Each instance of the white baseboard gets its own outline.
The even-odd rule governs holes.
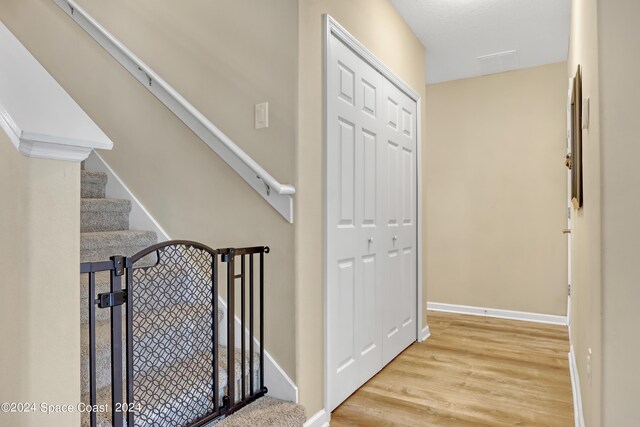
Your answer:
[[[427,310],[464,314],[507,319],[518,320],[542,323],[562,325],[567,325],[567,320],[566,316],[553,315],[527,312],[497,309],[471,306],[460,305],[441,303],[427,302]]]
[[[421,332],[419,342],[423,342],[429,338],[430,336],[430,329],[428,325],[424,327]]]
[[[568,326],[568,330],[569,342],[571,348],[573,346],[572,333],[572,328],[570,324]]]
[[[132,207],[130,215],[130,225],[132,229],[155,231],[159,242],[171,240],[170,236],[159,224],[118,176],[97,152],[93,151],[85,162],[86,169],[106,173],[108,177],[106,192],[107,197],[112,198],[127,199],[131,201]],[[268,352],[265,349],[265,382],[269,390],[268,394],[279,399],[298,403],[298,388]],[[226,328],[220,328],[219,340],[221,344],[227,345]],[[235,316],[236,330],[241,330],[241,325],[239,317]],[[224,308],[226,317],[226,302],[219,296],[220,305]],[[240,337],[239,334],[236,338],[236,346],[240,346]],[[255,340],[255,350],[259,350],[259,343]]]
[[[568,353],[570,372],[572,387],[573,400],[574,404],[574,413],[575,427],[585,427],[584,416],[582,408],[581,394],[579,376],[575,357],[575,353],[572,344],[570,347],[570,352]]]
[[[315,414],[311,417],[304,423],[303,427],[328,427],[330,424],[330,414],[324,408]]]

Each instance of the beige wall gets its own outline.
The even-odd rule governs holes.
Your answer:
[[[572,307],[571,334],[581,385],[582,404],[586,424],[591,427],[601,425],[601,366],[602,362],[601,339],[601,185],[601,155],[599,105],[597,6],[597,0],[573,0],[572,8],[571,38],[567,77],[574,77],[578,63],[582,66],[583,96],[590,98],[590,128],[582,132],[583,140],[583,163],[584,207],[578,211],[573,210],[572,285]],[[591,380],[587,372],[587,359],[588,349],[592,349]]]
[[[567,315],[567,241],[561,230],[566,227],[566,171],[564,167],[566,107],[566,62],[529,69],[432,85],[426,87],[426,150],[423,177],[426,194],[426,279],[428,286],[427,301],[559,315]]]
[[[640,93],[638,78],[640,74],[640,57],[637,52],[640,41],[640,28],[637,21],[640,16],[640,2],[628,0],[605,0],[598,3],[599,62],[601,162],[602,168],[602,305],[603,320],[602,339],[603,354],[602,359],[602,426],[640,426],[640,371],[638,364],[640,349],[640,311],[638,307],[640,300],[640,224],[638,220],[640,209],[640,150],[638,124]]]
[[[574,243],[573,271],[574,279],[573,317],[571,331],[581,384],[581,392],[586,426],[627,426],[640,424],[640,414],[636,408],[640,397],[640,372],[637,367],[637,356],[640,351],[640,341],[637,326],[640,322],[640,313],[636,306],[640,298],[637,244],[640,240],[640,227],[637,223],[637,212],[640,207],[640,197],[637,189],[640,185],[640,175],[636,160],[640,155],[636,129],[640,88],[635,82],[640,71],[640,58],[632,53],[640,37],[636,19],[640,12],[640,3],[617,0],[573,0],[569,75],[573,75],[578,64],[583,67],[583,98],[590,98],[590,128],[583,133],[585,207],[577,212],[573,231]],[[588,349],[592,350],[590,376],[587,360]]]
[[[296,273],[297,371],[301,402],[306,406],[308,415],[312,415],[323,407],[324,362],[323,357],[324,322],[323,307],[323,161],[323,98],[322,15],[327,12],[332,16],[390,68],[422,96],[424,108],[424,48],[390,3],[385,0],[300,0],[299,5],[299,30],[298,137],[296,193],[297,220],[296,225]],[[424,113],[422,118],[424,130]]]
[[[79,297],[79,203],[79,164],[52,160],[30,159],[20,155],[4,133],[0,131],[0,264],[2,275],[0,283],[0,402],[35,402],[38,406],[37,412],[32,414],[9,414],[0,411],[0,426],[79,425],[80,418],[75,406],[80,402],[80,320],[78,307]],[[47,415],[40,411],[40,403],[75,405],[72,413]]]
[[[0,18],[115,143],[113,151],[103,153],[104,158],[163,227],[174,238],[198,240],[214,247],[266,244],[272,248],[266,268],[266,336],[267,348],[287,374],[295,379],[294,288],[294,227],[288,223],[214,153],[86,34],[50,0],[3,0],[0,5]],[[173,0],[108,1],[80,0],[84,7],[190,101],[282,183],[293,183],[295,176],[295,125],[298,15],[296,0],[234,0],[177,2]],[[269,129],[257,131],[253,129],[253,105],[264,100],[270,103]]]

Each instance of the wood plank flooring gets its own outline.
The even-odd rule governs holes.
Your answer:
[[[431,336],[426,342],[413,344],[356,392],[331,414],[331,426],[562,426],[573,426],[573,403],[568,361],[569,344],[567,327],[446,313],[428,312]]]

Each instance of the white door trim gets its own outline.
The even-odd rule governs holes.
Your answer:
[[[323,82],[324,86],[323,95],[324,110],[323,129],[324,133],[323,144],[324,179],[323,200],[324,227],[323,238],[323,280],[324,290],[323,294],[324,306],[324,349],[323,353],[324,361],[324,405],[328,422],[330,418],[328,390],[329,386],[328,345],[328,331],[327,258],[327,237],[328,230],[327,217],[327,188],[326,184],[327,168],[328,108],[327,90],[328,84],[328,61],[330,50],[330,39],[333,35],[348,47],[410,98],[416,102],[417,109],[416,130],[416,142],[417,182],[416,187],[417,197],[416,248],[417,293],[416,316],[416,341],[424,341],[422,324],[424,309],[422,303],[422,280],[423,276],[422,265],[422,195],[421,172],[422,168],[421,155],[421,116],[420,95],[399,77],[332,17],[328,14],[323,14],[324,33],[323,48]]]

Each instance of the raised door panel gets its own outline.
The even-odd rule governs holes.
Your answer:
[[[400,174],[401,174],[399,161],[401,148],[395,140],[387,137],[385,142],[386,146],[385,160],[386,164],[386,175],[384,180],[385,184],[386,202],[386,209],[387,213],[386,220],[386,224],[388,228],[393,228],[398,226],[400,219],[400,202],[401,198],[400,185]]]
[[[395,337],[399,331],[398,315],[401,296],[399,292],[401,289],[398,287],[399,279],[402,273],[401,266],[401,259],[398,250],[393,249],[388,251],[386,261],[387,273],[385,280],[389,287],[384,309],[385,320],[384,337],[386,341],[384,344],[384,351],[385,355],[393,353],[396,350],[388,345],[389,340],[395,340]]]
[[[401,205],[400,221],[398,222],[403,226],[413,226],[416,213],[416,172],[415,168],[416,162],[414,152],[410,149],[403,147],[401,151],[401,186],[400,191],[402,200]]]
[[[338,228],[353,227],[355,222],[355,189],[356,183],[354,166],[355,162],[355,150],[356,146],[355,131],[355,125],[346,121],[342,118],[338,118],[339,134],[339,138],[337,142],[339,146],[338,158],[339,190],[339,205],[338,209],[339,213]]]
[[[378,192],[377,161],[378,156],[377,151],[378,138],[377,135],[369,131],[364,130],[362,135],[363,147],[363,186],[362,215],[362,227],[377,227],[377,220],[378,216],[377,211]]]
[[[416,284],[415,269],[416,255],[413,247],[409,246],[403,248],[399,251],[401,258],[400,262],[402,271],[402,285],[401,289],[402,301],[399,308],[399,320],[400,326],[404,333],[409,335],[408,342],[413,342],[415,338],[415,325],[416,301],[415,297],[416,291]]]
[[[350,367],[355,361],[356,350],[353,339],[355,335],[355,317],[353,309],[356,297],[355,292],[355,264],[353,258],[341,260],[337,263],[338,275],[338,280],[337,285],[338,295],[336,311],[333,313],[342,327],[338,329],[337,338],[338,345],[336,348],[337,372],[341,372]]]
[[[362,325],[358,339],[359,342],[357,346],[360,356],[364,356],[373,350],[379,345],[378,338],[379,331],[375,327],[377,323],[376,320],[377,313],[376,306],[376,292],[375,287],[377,280],[377,261],[375,255],[370,255],[361,258],[362,266],[362,276],[363,282],[362,293],[358,296],[363,302],[361,316],[361,323]]]

